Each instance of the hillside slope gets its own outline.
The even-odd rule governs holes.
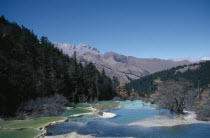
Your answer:
[[[104,72],[100,73],[92,63],[87,64],[83,66],[82,64],[77,62],[76,57],[71,58],[63,53],[44,37],[39,40],[33,32],[23,26],[20,26],[15,23],[8,22],[4,17],[0,17],[0,115],[13,115],[16,111],[21,103],[40,97],[48,97],[56,93],[63,95],[71,102],[91,102],[95,100],[111,100],[116,94],[116,85],[113,80],[117,83],[117,79],[112,79],[106,76]]]
[[[201,90],[207,88],[210,84],[210,61],[204,61],[206,62],[202,62],[194,64],[181,66],[176,67],[149,75],[144,77],[140,79],[134,80],[127,84],[125,85],[129,88],[132,89],[132,88],[136,90],[138,93],[145,94],[152,94],[156,90],[156,86],[154,82],[154,80],[158,79],[158,78],[163,81],[172,80],[177,80],[180,78],[184,78],[188,80],[193,82],[194,86],[194,88],[197,88],[199,84],[199,86]]]

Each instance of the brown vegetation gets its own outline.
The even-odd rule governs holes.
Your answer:
[[[123,85],[124,86],[119,86],[118,91],[118,95],[123,98],[124,97],[128,97],[128,91],[127,91],[125,86]]]
[[[130,94],[130,96],[138,97],[139,95],[133,88]]]
[[[197,112],[197,119],[205,121],[210,121],[210,89],[208,89],[206,90],[202,93],[200,97],[197,97],[196,101],[197,107],[196,114]]]
[[[171,110],[169,111],[181,114],[182,114],[185,107],[186,109],[187,105],[189,105],[188,103],[192,101],[191,99],[194,97],[194,93],[191,88],[192,84],[186,80],[180,79],[180,80],[176,82],[174,81],[168,81],[163,83],[159,83],[158,86],[156,93],[151,96],[151,99],[159,105],[159,108]]]
[[[46,116],[54,116],[58,115],[63,111],[63,107],[68,103],[68,101],[64,96],[57,94],[54,95],[49,97],[36,98],[38,99],[28,101],[21,104],[18,110],[17,117],[20,119],[25,119],[27,117],[33,118],[37,117]]]

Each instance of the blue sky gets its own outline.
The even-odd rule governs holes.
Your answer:
[[[47,36],[51,42],[69,43],[75,45],[82,43],[98,48],[102,53],[112,51],[129,56],[144,57],[153,57],[165,59],[181,57],[191,57],[210,56],[210,0],[32,0],[0,0],[0,14],[4,16],[11,21],[14,21],[33,30],[33,32],[39,36]]]

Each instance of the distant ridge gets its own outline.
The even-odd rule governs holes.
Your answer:
[[[205,61],[209,61],[210,60],[210,56],[205,56],[197,58],[192,57],[180,58],[170,59],[173,61],[180,61],[187,60],[191,62],[196,62]]]
[[[55,46],[63,51],[63,53],[67,54],[71,57],[73,55],[74,51],[77,53],[77,58],[80,62],[84,63],[88,63],[91,62],[95,64],[98,70],[102,71],[104,69],[107,75],[111,77],[114,76],[118,77],[122,85],[123,84],[129,82],[130,80],[134,80],[150,74],[156,72],[160,71],[181,65],[187,65],[192,63],[186,60],[176,61],[170,60],[166,60],[154,58],[138,58],[130,56],[126,56],[113,52],[107,52],[103,54],[98,51],[97,49],[87,45],[83,44],[79,44],[78,46],[74,46],[70,44],[68,44],[56,43],[58,42],[54,43]]]

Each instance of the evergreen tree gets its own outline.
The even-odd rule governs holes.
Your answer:
[[[201,93],[206,89],[208,88],[208,84],[210,84],[210,61],[204,61],[206,62],[197,63],[190,65],[187,66],[187,65],[182,66],[174,67],[170,69],[158,72],[141,78],[136,80],[133,80],[125,85],[131,90],[132,88],[136,91],[141,95],[150,95],[154,93],[157,89],[157,81],[165,83],[164,82],[171,80],[177,81],[181,78],[183,78],[193,83],[193,88],[197,90],[200,94]]]
[[[31,31],[23,26],[20,26],[15,23],[11,23],[1,16],[0,21],[0,115],[13,115],[21,103],[40,97],[48,97],[58,93],[66,97],[71,102],[91,102],[95,100],[111,100],[116,94],[116,86],[110,78],[106,76],[105,72],[100,73],[96,68],[93,63],[83,65],[77,61],[75,51],[73,58],[71,58],[58,49],[49,41],[47,37],[42,36],[40,40],[38,40],[36,35]]]

